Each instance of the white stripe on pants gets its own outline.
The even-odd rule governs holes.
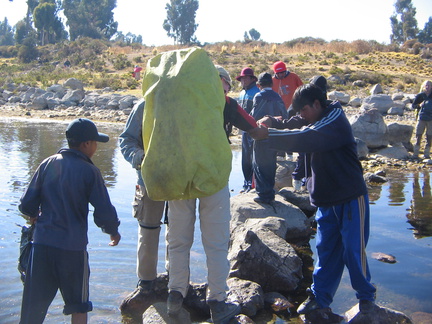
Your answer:
[[[228,185],[218,192],[208,197],[199,198],[199,216],[203,247],[206,254],[206,258],[208,273],[208,283],[207,300],[216,300],[221,301],[226,298],[226,292],[228,288],[226,282],[229,271],[229,263],[227,258],[230,235],[229,223],[230,221],[230,198]],[[190,199],[188,200],[182,200],[170,201],[168,210],[169,228],[168,238],[169,246],[169,280],[168,287],[170,291],[173,290],[179,291],[185,298],[188,289],[190,273],[189,265],[190,261],[190,250],[193,243],[194,231],[194,225],[196,218],[196,199]]]

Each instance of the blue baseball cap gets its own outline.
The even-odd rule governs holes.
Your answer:
[[[74,140],[81,143],[82,142],[90,141],[107,142],[109,141],[109,136],[103,133],[99,133],[95,124],[91,120],[83,118],[79,118],[72,121],[68,126],[66,130],[66,138]]]

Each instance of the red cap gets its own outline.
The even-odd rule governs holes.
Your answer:
[[[240,81],[243,76],[249,76],[257,80],[257,78],[254,74],[253,70],[251,68],[247,67],[245,68],[243,68],[239,76],[236,77],[236,80],[239,81]]]
[[[275,62],[273,66],[273,69],[275,73],[283,72],[287,70],[286,67],[285,63],[281,61],[277,61],[279,62]]]

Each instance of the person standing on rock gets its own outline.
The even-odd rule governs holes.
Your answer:
[[[310,153],[312,174],[307,183],[311,204],[318,207],[316,218],[317,224],[317,234],[316,238],[317,258],[313,275],[313,282],[307,299],[297,310],[299,314],[303,314],[313,324],[323,324],[341,322],[344,318],[334,313],[330,307],[340,282],[345,265],[348,269],[352,286],[356,291],[360,310],[364,314],[373,312],[378,307],[374,304],[376,288],[372,284],[365,250],[369,235],[369,203],[367,187],[363,178],[363,170],[357,155],[356,144],[350,124],[339,102],[328,104],[322,90],[313,83],[298,88],[293,97],[293,108],[304,121],[304,126],[299,125],[293,129],[276,129],[267,127],[285,128],[284,122],[268,116],[257,122],[262,125],[253,135],[254,140],[267,139],[270,147],[276,150]]]
[[[413,157],[417,158],[419,154],[421,142],[422,135],[426,132],[426,145],[424,149],[424,159],[430,159],[430,154],[432,135],[432,81],[427,80],[422,83],[419,94],[417,94],[412,105],[413,108],[417,110],[416,117],[417,115],[417,121],[415,129],[416,138],[416,142],[414,148],[414,152]]]
[[[247,67],[241,70],[240,75],[236,77],[236,80],[240,81],[243,88],[239,95],[238,102],[241,107],[249,114],[251,112],[253,104],[253,100],[256,94],[260,91],[256,83],[257,79],[252,68]],[[252,189],[253,185],[253,169],[252,165],[253,147],[253,139],[246,133],[248,132],[243,132],[242,137],[242,169],[244,180],[243,188],[240,193],[247,193]]]
[[[145,100],[140,100],[134,106],[129,116],[123,131],[119,137],[119,146],[124,158],[129,162],[136,171],[137,175],[137,180],[134,198],[132,205],[132,216],[138,220],[138,233],[137,256],[136,272],[138,277],[137,289],[133,295],[139,294],[144,295],[149,294],[152,290],[154,281],[157,277],[157,273],[159,240],[165,203],[162,201],[154,201],[148,197],[146,189],[141,173],[141,164],[144,158],[144,151],[142,135],[142,130],[143,116],[145,104]]]

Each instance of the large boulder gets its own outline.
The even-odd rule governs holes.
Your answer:
[[[328,98],[331,100],[337,100],[342,104],[348,104],[350,100],[350,95],[342,92],[337,91],[333,91],[328,93]]]
[[[83,82],[75,78],[70,78],[64,82],[63,86],[67,88],[69,88],[73,90],[82,90],[84,89],[84,85]]]
[[[245,224],[241,224],[236,227],[232,233],[232,240],[228,257],[231,269],[230,273],[230,277],[234,277],[255,282],[261,286],[264,292],[278,291],[281,292],[292,292],[297,289],[301,279],[303,278],[302,269],[303,264],[301,259],[296,253],[293,247],[271,229],[262,226],[262,222],[250,222],[246,221]]]
[[[363,105],[368,105],[373,108],[375,108],[382,114],[387,114],[388,110],[394,105],[393,101],[389,95],[381,94],[375,94],[377,95],[372,95],[367,97],[363,99]]]
[[[389,144],[388,133],[388,129],[386,124],[382,116],[377,109],[366,109],[370,107],[364,107],[364,109],[361,109],[359,113],[351,117],[349,120],[351,124],[354,136],[364,141],[369,148],[378,148],[385,147]]]
[[[358,304],[345,313],[345,318],[348,324],[396,324],[394,323],[402,324],[411,324],[413,323],[409,317],[401,312],[393,310],[388,308],[376,306],[376,308],[371,312],[367,314],[364,314],[359,311],[359,306]]]
[[[389,142],[392,145],[398,143],[402,143],[407,150],[411,151],[413,150],[413,146],[411,142],[412,135],[414,130],[414,126],[410,125],[401,124],[394,122],[387,125],[388,130]]]

